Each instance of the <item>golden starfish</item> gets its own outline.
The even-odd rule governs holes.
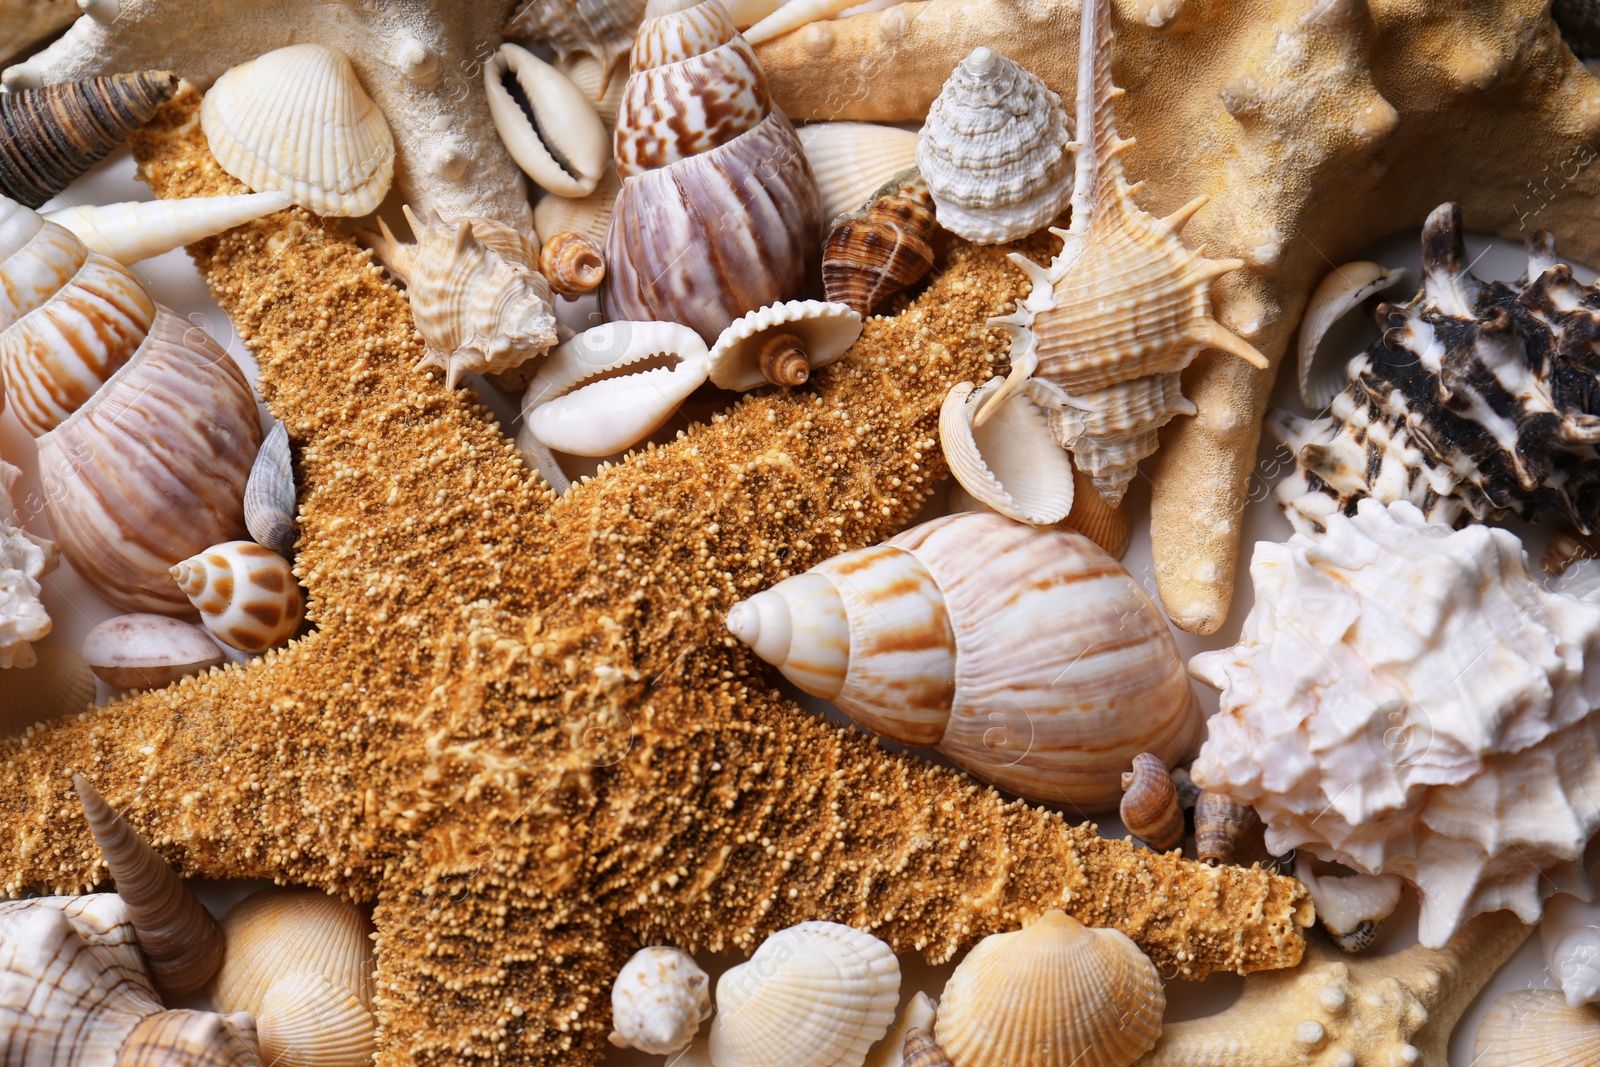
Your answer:
[[[1600,234],[1591,223],[1600,170],[1592,165],[1600,135],[1600,82],[1564,45],[1546,0],[1497,0],[1471,5],[1443,5],[1422,0],[1117,0],[1115,23],[1118,128],[1137,142],[1124,159],[1130,179],[1148,179],[1140,204],[1157,215],[1168,215],[1201,194],[1212,197],[1183,233],[1213,257],[1242,257],[1246,267],[1216,281],[1217,319],[1278,364],[1317,280],[1377,239],[1421,222],[1442,201],[1459,201],[1470,225],[1522,240],[1532,229],[1551,229],[1570,255],[1600,265]],[[1067,100],[1075,93],[1080,0],[932,0],[808,27],[757,49],[777,101],[793,119],[921,120],[957,62],[978,45],[991,46],[1038,74]],[[1214,350],[1201,355],[1185,374],[1184,393],[1199,406],[1199,416],[1169,423],[1154,461],[1151,526],[1160,598],[1179,626],[1206,634],[1219,628],[1232,601],[1242,505],[1269,487],[1253,470],[1272,377]]]
[[[671,444],[639,453],[554,502],[483,410],[411,369],[421,351],[404,301],[363,251],[328,224],[294,210],[193,247],[204,277],[259,359],[263,395],[301,446],[301,539],[296,563],[318,631],[276,654],[47,726],[0,748],[10,781],[0,797],[0,880],[9,891],[78,889],[97,880],[96,851],[69,801],[72,771],[81,771],[188,874],[276,878],[376,902],[381,1061],[593,1064],[603,1046],[609,982],[640,941],[747,950],[773,930],[810,918],[847,922],[936,960],[1049,906],[1128,932],[1170,975],[1285,967],[1298,961],[1311,911],[1301,884],[1257,869],[1212,868],[1112,841],[912,757],[885,754],[869,736],[828,724],[775,693],[721,620],[736,600],[842,550],[879,540],[911,519],[942,476],[934,428],[950,382],[985,374],[1006,338],[981,324],[1024,283],[998,251],[959,251],[926,296],[895,320],[875,320],[852,354],[803,390],[755,395]],[[210,195],[236,188],[211,159],[194,118],[198,95],[187,89],[134,143],[145,176],[161,196]]]

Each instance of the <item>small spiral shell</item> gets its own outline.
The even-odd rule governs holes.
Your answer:
[[[222,642],[243,652],[258,653],[285,643],[298,630],[304,611],[303,597],[286,560],[275,552],[249,541],[232,541],[214,546],[170,568],[173,579],[201,613],[204,625]]]
[[[951,1067],[951,1061],[927,1030],[914,1028],[906,1034],[903,1055],[903,1067]]]
[[[603,252],[599,244],[587,236],[570,231],[556,234],[544,243],[539,259],[540,269],[555,292],[568,297],[582,296],[597,289],[605,277],[606,270]]]
[[[252,537],[261,545],[283,554],[291,553],[298,536],[296,492],[287,429],[280,421],[269,432],[254,462],[246,485],[243,503],[246,524]]]
[[[885,300],[922,280],[931,271],[935,257],[931,241],[937,229],[934,205],[925,183],[913,169],[893,179],[862,209],[835,220],[823,253],[822,276],[827,300],[848,305],[865,317]]]
[[[1129,831],[1156,851],[1166,851],[1181,844],[1185,830],[1183,813],[1172,777],[1164,761],[1156,755],[1146,752],[1133,757],[1133,771],[1122,774],[1123,795],[1120,807],[1120,814]]]
[[[1252,834],[1259,834],[1261,825],[1259,817],[1253,807],[1238,804],[1224,794],[1202,790],[1196,803],[1195,812],[1195,824],[1197,855],[1200,860],[1209,865],[1223,865],[1236,862],[1236,857],[1242,856]]]

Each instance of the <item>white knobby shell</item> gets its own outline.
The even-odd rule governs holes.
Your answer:
[[[1543,989],[1526,989],[1504,994],[1490,1005],[1478,1029],[1472,1065],[1478,1067],[1589,1067],[1600,1062],[1600,1009],[1591,1004],[1572,1006],[1563,1002],[1559,992]]]
[[[1128,936],[1112,929],[1091,929],[1062,912],[1052,910],[1019,931],[987,936],[959,963],[941,995],[934,1036],[954,1067],[1128,1067],[1154,1046],[1161,1032],[1165,995],[1157,969]]]
[[[1329,872],[1318,873],[1316,866],[1306,854],[1300,854],[1296,859],[1295,876],[1306,885],[1311,895],[1318,918],[1340,948],[1348,952],[1362,952],[1371,946],[1383,921],[1393,914],[1400,901],[1403,882],[1397,875],[1336,874]]]
[[[619,973],[612,987],[613,1030],[609,1039],[614,1046],[670,1056],[691,1044],[702,1022],[712,1014],[709,992],[709,977],[686,952],[669,946],[650,946],[635,952]]]
[[[1567,1004],[1574,1007],[1600,1000],[1600,903],[1587,902],[1569,894],[1560,894],[1548,902],[1538,931],[1548,974],[1559,983]]]
[[[886,182],[915,165],[918,135],[898,127],[858,122],[817,122],[798,127],[796,131],[817,179],[825,218],[831,220],[860,209]]]
[[[225,655],[204,629],[179,619],[148,613],[133,613],[117,616],[97,625],[84,640],[82,656],[94,674],[117,691],[161,688],[190,675],[221,665],[225,660]]]
[[[958,65],[931,108],[918,145],[917,162],[937,206],[938,221],[946,229],[978,244],[999,244],[1024,237],[1047,225],[1068,206],[1074,187],[1070,121],[1058,95],[1037,76],[1003,55],[981,45]]]
[[[282,554],[291,552],[298,536],[296,491],[287,427],[278,421],[268,433],[255,459],[246,485],[243,503],[246,526],[255,542]]]
[[[859,1067],[871,1045],[884,1035],[894,1016],[900,983],[899,963],[887,945],[872,935],[832,922],[805,922],[780,931],[764,941],[749,961],[726,971],[716,984],[717,1011],[710,1034],[710,1055],[715,1067],[766,1067],[780,1048],[787,1067]]]
[[[386,196],[394,175],[395,143],[387,121],[364,89],[346,55],[334,49],[309,42],[272,51],[225,72],[205,95],[201,109],[201,126],[221,167],[254,191],[286,190],[299,205],[321,216],[357,216],[371,213]]]
[[[303,596],[288,563],[280,554],[250,541],[237,540],[214,545],[172,567],[171,575],[201,614],[203,624],[222,643],[245,652],[259,653],[287,642],[299,628],[304,614]]]
[[[96,695],[94,677],[83,657],[73,650],[59,646],[41,646],[34,650],[35,662],[28,666],[15,666],[0,671],[0,737],[16,736],[36,724],[81,713],[94,704]]]
[[[711,381],[720,388],[747,391],[768,384],[801,385],[811,372],[838,360],[860,336],[863,328],[861,315],[844,304],[797,300],[768,306],[748,313],[726,327],[709,352],[709,373]],[[764,373],[763,352],[776,338],[793,338],[796,360],[803,359],[806,368],[797,381],[775,381]]]
[[[1007,517],[1034,525],[1050,525],[1064,520],[1072,509],[1076,489],[1071,457],[1058,444],[1043,410],[1023,391],[1013,395],[980,427],[974,419],[988,396],[1004,384],[997,376],[975,391],[969,381],[953,386],[942,406],[939,425],[941,448],[954,478],[975,500]]]
[[[610,163],[610,143],[594,102],[562,72],[521,47],[508,43],[502,44],[484,70],[484,85],[494,122],[504,144],[518,165],[541,187],[560,197],[581,197],[593,192]]]
[[[239,226],[290,206],[294,200],[287,191],[268,192],[70,207],[44,213],[43,217],[72,231],[91,250],[126,266]]]

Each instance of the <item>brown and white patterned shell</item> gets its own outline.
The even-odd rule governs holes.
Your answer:
[[[236,540],[212,546],[171,568],[172,577],[200,612],[203,624],[221,642],[244,652],[259,653],[287,642],[298,629],[304,613],[303,596],[287,562],[280,554],[250,541]]]
[[[605,276],[604,254],[599,244],[584,234],[567,231],[558,233],[545,241],[540,253],[540,270],[556,293],[573,298],[592,292],[599,287]]]
[[[871,198],[864,208],[835,220],[823,252],[822,275],[826,299],[852,307],[864,318],[884,301],[925,278],[933,267],[935,255],[931,242],[937,230],[932,198],[917,172],[909,171],[891,180]]]

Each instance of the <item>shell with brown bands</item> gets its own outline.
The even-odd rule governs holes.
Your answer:
[[[567,231],[556,234],[544,243],[539,259],[540,270],[556,293],[574,298],[596,290],[604,280],[606,269],[603,251],[596,241],[580,233]]]
[[[865,317],[885,300],[924,279],[931,270],[936,256],[931,243],[937,228],[933,200],[919,174],[914,169],[897,176],[876,193],[864,208],[836,219],[824,249],[821,269],[827,300],[848,305]]]
[[[1224,794],[1202,790],[1196,802],[1194,815],[1197,857],[1209,866],[1235,863],[1251,854],[1257,838],[1261,836],[1261,820],[1253,807],[1239,804]]]
[[[1124,773],[1122,777],[1124,792],[1120,807],[1120,814],[1129,831],[1156,851],[1166,851],[1180,845],[1184,837],[1185,822],[1176,787],[1165,762],[1160,757],[1150,753],[1141,753],[1133,758],[1133,771]]]
[[[904,1044],[902,1067],[951,1067],[951,1061],[927,1030],[914,1028],[907,1032]]]

